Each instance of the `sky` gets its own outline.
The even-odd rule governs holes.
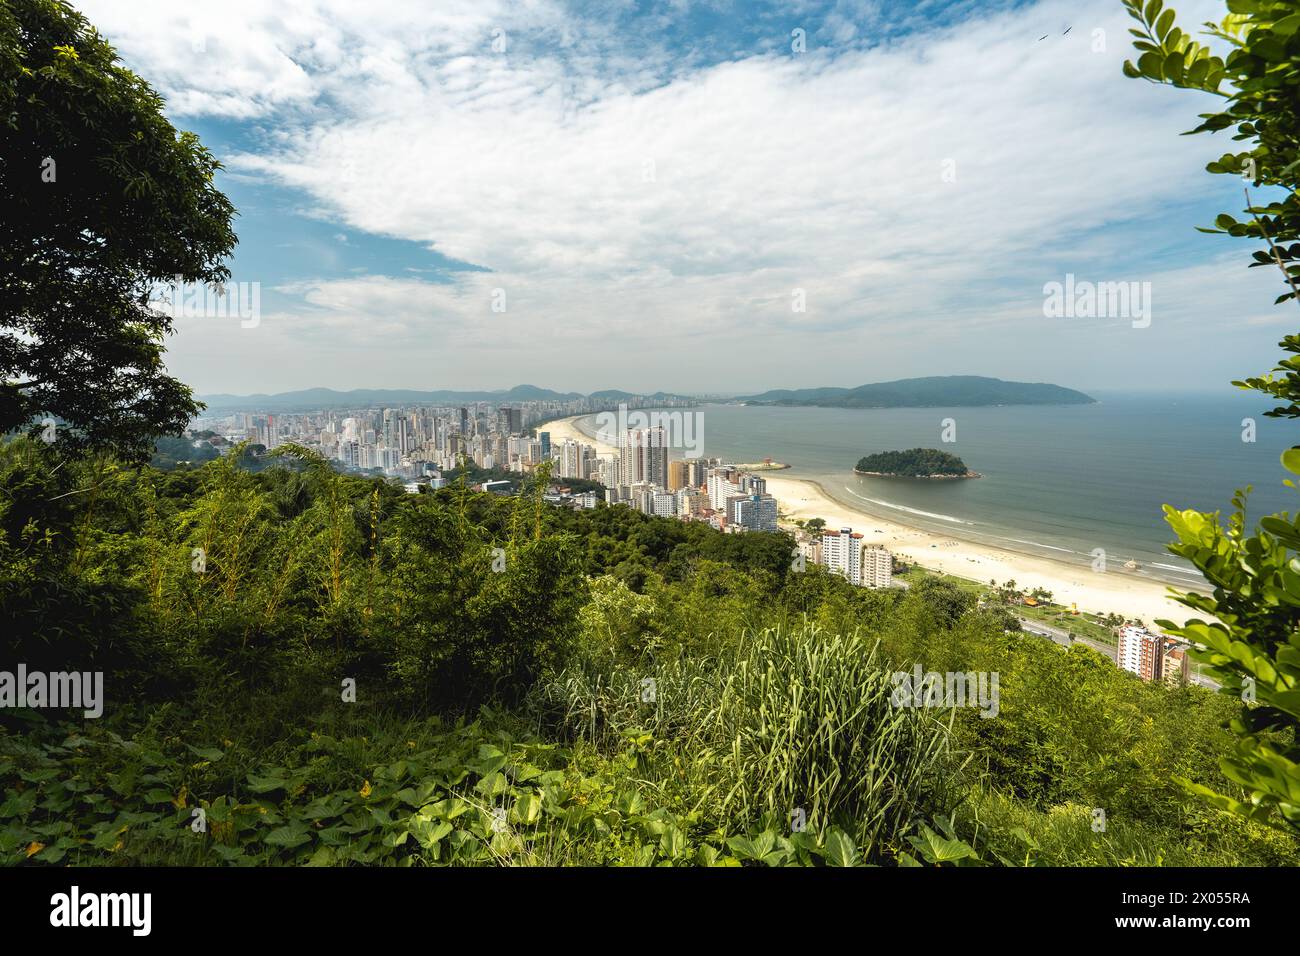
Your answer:
[[[746,394],[773,388],[853,385],[920,375],[975,374],[1093,389],[1213,390],[1272,367],[1296,309],[1273,306],[1281,276],[1250,268],[1251,243],[1195,231],[1245,204],[1240,178],[1206,174],[1205,164],[1233,147],[1224,135],[1182,136],[1217,99],[1122,77],[1132,23],[1117,0],[1052,2],[637,2],[338,0],[73,0],[133,69],[162,93],[173,125],[195,131],[225,166],[218,183],[239,209],[231,282],[259,284],[258,322],[216,316],[181,318],[168,344],[168,368],[200,394],[274,392],[303,388],[505,388],[522,383],[585,392],[607,388]],[[1135,283],[1149,291],[1147,318],[1045,315],[1046,286],[1074,281]],[[1178,4],[1185,30],[1223,15],[1222,0]]]

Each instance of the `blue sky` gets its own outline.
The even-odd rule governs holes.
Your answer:
[[[303,387],[504,387],[525,382],[562,389],[738,391],[873,381],[922,374],[985,374],[1086,388],[1214,387],[1270,367],[1290,316],[1274,305],[1276,279],[1246,267],[1250,246],[1193,230],[1241,204],[1241,181],[1202,171],[1229,143],[1185,136],[1207,99],[1122,78],[1129,23],[1118,2],[968,3],[507,3],[488,0],[353,3],[336,0],[193,2],[82,0],[80,6],[134,68],[165,95],[174,124],[196,131],[227,167],[220,182],[240,211],[233,280],[260,283],[262,316],[255,328],[222,318],[183,319],[169,345],[169,367],[201,393],[277,391]],[[1043,315],[1043,285],[1072,273],[1083,281],[1151,283],[1151,324],[1139,328],[1125,318],[1055,319]],[[1210,0],[1178,6],[1185,27],[1222,14]]]

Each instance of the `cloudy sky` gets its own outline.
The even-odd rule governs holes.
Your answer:
[[[634,2],[342,0],[75,0],[133,68],[164,94],[173,123],[196,131],[227,167],[220,183],[240,210],[233,281],[261,283],[261,322],[247,329],[235,318],[184,318],[169,345],[169,367],[199,392],[265,392],[307,387],[500,388],[525,382],[565,390],[623,389],[722,392],[861,383],[925,374],[983,374],[1083,388],[1214,388],[1269,367],[1295,316],[1274,305],[1279,278],[1246,266],[1252,246],[1194,230],[1243,204],[1241,180],[1204,173],[1204,164],[1232,147],[1226,138],[1182,137],[1211,98],[1122,78],[1130,23],[1118,0],[1015,2]],[[1151,283],[1150,320],[1044,316],[1044,285],[1070,273],[1079,281]],[[1179,3],[1184,28],[1222,16],[1222,2]]]

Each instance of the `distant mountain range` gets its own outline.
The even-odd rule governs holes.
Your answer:
[[[855,388],[832,387],[770,391],[757,395],[741,397],[740,401],[755,404],[849,408],[957,407],[1007,405],[1058,405],[1095,403],[1095,399],[1079,391],[1051,384],[1011,382],[981,376],[934,376],[863,385]]]
[[[1088,404],[1096,401],[1084,393],[1052,384],[1010,382],[979,376],[922,377],[864,385],[854,388],[830,387],[772,391],[736,399],[753,404],[862,408]],[[595,403],[614,403],[633,399],[687,401],[691,396],[662,392],[643,394],[611,389],[589,393],[561,392],[525,384],[506,390],[357,389],[346,391],[318,388],[278,393],[245,395],[217,394],[198,396],[210,413],[241,411],[277,413],[337,408],[360,408],[414,404],[445,405],[478,402],[565,402],[587,399]]]
[[[660,392],[644,395],[616,390],[603,390],[586,395],[576,392],[564,393],[525,384],[507,390],[479,391],[392,389],[361,389],[342,391],[326,388],[315,388],[280,393],[244,395],[218,394],[196,396],[206,404],[208,412],[237,411],[280,412],[307,411],[330,408],[357,408],[411,404],[447,404],[477,402],[573,401],[586,398],[596,402],[614,402],[632,399],[659,399],[681,401],[683,396]]]

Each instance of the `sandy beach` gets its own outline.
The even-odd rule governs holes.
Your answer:
[[[903,559],[927,569],[981,581],[1014,579],[1019,587],[1042,587],[1052,592],[1054,602],[1068,606],[1073,603],[1082,611],[1119,614],[1151,624],[1160,617],[1181,620],[1194,615],[1186,608],[1169,598],[1166,586],[1114,568],[1099,574],[1090,568],[1012,552],[923,531],[876,517],[835,500],[815,481],[781,476],[780,472],[763,474],[769,492],[778,500],[782,525],[793,529],[793,521],[821,518],[832,528],[850,527],[863,534],[865,543],[883,545]],[[539,429],[550,432],[552,445],[568,438],[595,445],[600,455],[616,454],[614,446],[595,442],[575,427],[573,417],[550,423]]]

